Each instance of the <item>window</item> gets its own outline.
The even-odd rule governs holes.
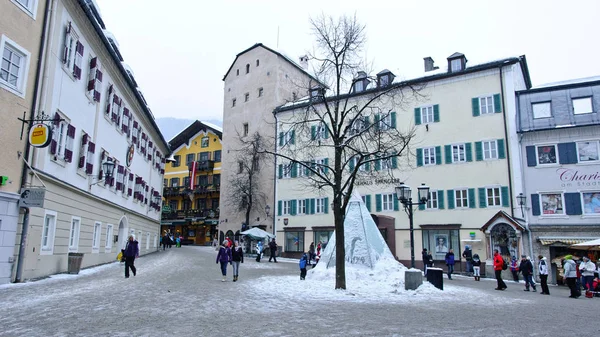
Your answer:
[[[236,72],[236,76],[239,76],[239,69],[237,69]]]
[[[263,95],[263,89],[262,87],[258,89],[258,97],[262,97]]]
[[[21,6],[18,7],[22,9],[34,19],[36,18],[37,2],[37,0],[14,0],[12,1],[20,5]]]
[[[45,214],[43,227],[42,231],[41,254],[44,255],[52,254],[53,253],[55,233],[56,229],[56,223],[57,213],[53,211],[46,211]]]
[[[390,194],[382,194],[382,210],[385,211],[393,211],[394,209],[394,194],[392,193],[388,193]]]
[[[550,118],[551,116],[551,103],[549,102],[545,102],[541,103],[533,103],[532,105],[533,117],[534,119],[543,118]]]
[[[592,105],[591,97],[586,97],[584,98],[576,98],[572,99],[573,109],[573,113],[576,114],[580,114],[591,113],[593,112]]]
[[[550,164],[557,164],[556,147],[555,145],[545,145],[543,146],[536,146],[537,152],[538,163],[539,165]]]
[[[469,207],[468,202],[468,193],[467,189],[462,189],[460,190],[455,190],[455,202],[456,208],[467,208]]]
[[[0,86],[21,97],[25,96],[26,83],[27,79],[29,64],[30,53],[3,35],[0,37],[0,52],[2,53],[0,67]]]
[[[422,107],[421,110],[421,123],[424,124],[429,123],[433,123],[434,121],[434,110],[433,106],[430,106],[426,107]]]
[[[600,191],[594,191],[590,192],[586,192],[582,193],[583,197],[583,213],[585,214],[600,215]]]
[[[244,97],[244,101],[247,102],[249,101],[249,93],[245,93]]]
[[[297,212],[298,215],[302,215],[307,214],[307,204],[306,199],[299,199],[297,202],[298,207]]]
[[[248,74],[250,70],[250,66],[248,63],[246,66],[246,74]]]
[[[76,79],[80,79],[81,77],[83,56],[84,54],[84,46],[79,41],[79,37],[73,28],[70,21],[66,27],[64,43],[63,50],[63,61],[64,69]]]
[[[111,224],[107,224],[106,235],[105,247],[105,251],[110,251],[112,247],[113,239],[113,225]]]
[[[147,251],[150,247],[150,234],[151,233],[147,232],[146,237],[146,249]]]
[[[209,146],[209,137],[203,137],[201,141],[201,147],[204,148]]]
[[[499,187],[495,187],[493,188],[488,188],[486,189],[487,201],[487,206],[501,206],[501,202],[500,189]]]
[[[387,157],[389,158],[382,159],[380,160],[381,166],[381,170],[387,170],[395,168],[394,165],[394,158],[396,157]],[[390,154],[384,154],[384,156],[388,156]],[[377,171],[377,168],[376,169]]]
[[[438,191],[431,190],[430,193],[430,197],[426,205],[426,209],[438,209]]]
[[[480,102],[480,113],[481,115],[486,114],[493,114],[494,112],[494,107],[493,96],[488,96],[486,97],[481,97],[479,98]]]
[[[428,148],[423,148],[423,161],[424,165],[436,165],[436,156],[435,147],[430,147]]]
[[[460,162],[464,162],[466,161],[465,148],[465,144],[458,144],[456,145],[452,145],[452,161],[453,163]]]
[[[187,187],[186,188],[190,186],[190,177],[184,177],[183,180],[183,187]]]
[[[166,179],[163,179],[163,187],[168,187],[168,179],[164,178]]]
[[[97,252],[99,249],[100,244],[101,228],[101,224],[100,222],[96,222],[94,226],[93,235],[92,247],[93,251]]]
[[[322,248],[321,252],[322,251],[324,250],[329,240],[332,236],[334,231],[332,230],[317,230],[315,231],[314,232],[314,241],[316,245],[319,242],[321,242]],[[313,229],[314,231],[314,226]]]
[[[257,58],[256,63],[257,68],[260,64],[259,60]]]
[[[564,209],[563,198],[562,193],[540,193],[540,197],[542,213],[544,215],[564,215]]]
[[[364,82],[363,80],[359,80],[354,83],[354,91],[357,92],[362,92],[364,89]]]
[[[315,201],[315,213],[319,214],[324,213],[325,213],[325,198],[316,198]]]
[[[391,113],[389,113],[381,118],[379,121],[379,129],[383,131],[391,129],[393,127],[392,123],[392,116],[393,112]]]
[[[304,237],[305,231],[285,231],[285,252],[304,252]]]
[[[180,160],[181,156],[180,155],[176,155],[172,158],[174,158],[174,161],[172,163],[172,167],[179,167],[180,165]]]
[[[368,127],[368,122],[364,119],[369,117],[367,117],[363,118],[359,117],[358,118],[354,120],[350,129],[349,132],[350,135],[354,135],[358,134],[363,131]]]
[[[236,99],[234,99],[236,98],[232,99],[232,107],[235,107],[236,105]]]
[[[193,153],[189,154],[187,154],[186,157],[186,165],[188,165],[193,162],[195,161],[195,154]]]
[[[243,136],[248,136],[249,130],[249,128],[248,123],[244,123],[243,126]]]
[[[599,147],[598,149],[599,141],[592,141],[590,142],[578,142],[577,144],[578,158],[579,162],[599,161]]]
[[[79,239],[80,231],[80,227],[81,219],[76,217],[72,217],[70,232],[69,241],[69,251],[72,252],[77,252],[78,248]]]
[[[291,214],[292,204],[292,200],[284,200],[283,203],[283,209],[282,214],[285,215],[289,215]]]
[[[210,152],[206,151],[204,152],[202,152],[198,153],[198,161],[204,162],[209,160],[210,158]]]
[[[389,75],[386,74],[379,77],[379,86],[381,87],[386,86],[388,85],[390,81],[389,79]]]
[[[244,163],[242,161],[238,161],[238,174],[241,174],[244,170]],[[284,166],[284,172],[285,170],[285,164]]]
[[[252,167],[253,171],[258,171],[260,168],[260,158],[259,156],[255,156],[252,163],[253,166]]]
[[[423,248],[426,248],[432,255],[435,260],[445,260],[445,255],[450,249],[454,249],[456,255],[460,250],[459,230],[455,229],[450,226],[446,226],[444,227],[451,227],[447,229],[422,230],[423,236]]]
[[[296,101],[297,99],[297,94],[298,93],[294,92],[292,94],[292,101]]]
[[[483,148],[483,152],[484,160],[497,159],[498,159],[497,143],[496,139],[492,141],[484,141],[482,142]]]
[[[171,178],[171,187],[179,187],[179,178]]]
[[[454,59],[450,61],[451,72],[461,71],[462,69],[462,61],[459,57],[459,59]]]

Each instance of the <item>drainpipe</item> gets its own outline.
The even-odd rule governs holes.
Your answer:
[[[274,180],[273,203],[273,208],[272,206],[273,214],[272,212],[273,220],[273,235],[276,235],[276,216],[277,208],[276,210],[277,200],[277,189],[278,179],[277,172],[278,174],[277,165],[277,156],[274,156],[273,160],[274,160]],[[275,120],[275,131],[274,152],[277,153],[278,129],[277,112],[276,108],[273,113]]]
[[[42,69],[42,58],[44,55],[45,50],[46,34],[48,28],[50,16],[53,11],[51,7],[52,0],[46,0],[46,11],[44,15],[44,19],[40,41],[40,45],[38,57],[38,63],[36,69],[36,80],[34,84],[34,88],[31,108],[30,113],[30,120],[35,118],[35,113],[38,103],[37,99],[39,92],[40,76]],[[23,266],[23,260],[25,255],[25,251],[28,233],[30,208],[26,207],[22,207],[24,210],[22,230],[21,236],[14,283],[19,283],[21,281]],[[29,123],[27,129],[27,135],[23,158],[27,160],[30,154],[30,147],[28,135],[31,127],[31,123]],[[27,166],[24,162],[22,169],[21,176],[21,187],[24,188],[27,183]]]
[[[499,74],[501,90],[501,101],[504,108],[503,119],[504,133],[506,141],[505,140],[506,148],[506,159],[508,171],[509,189],[509,205],[511,212],[511,216],[514,217],[513,198],[513,189],[511,168],[510,163],[511,163],[510,156],[510,149],[508,140],[509,140],[507,120],[506,111],[504,87],[503,72],[502,74],[503,68],[502,64],[499,67]]]

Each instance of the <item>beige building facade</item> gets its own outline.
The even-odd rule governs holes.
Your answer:
[[[37,67],[46,6],[46,0],[12,0],[0,2],[0,108],[3,118],[0,128],[0,140],[2,144],[0,151],[2,158],[0,165],[0,284],[9,282],[12,268],[14,264],[14,250],[19,212],[18,201],[20,193],[22,169],[24,164],[22,158],[24,152],[27,127],[17,118],[28,119],[35,115],[39,110],[33,111]],[[21,128],[24,127],[23,139],[21,139]]]

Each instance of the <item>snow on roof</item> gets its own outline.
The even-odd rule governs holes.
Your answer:
[[[205,124],[205,125],[210,127],[222,133],[223,131],[222,127],[220,127],[216,125],[209,122],[201,121],[201,123]]]
[[[109,31],[105,29],[104,31],[103,29],[104,34],[107,38],[108,39],[118,48],[119,48],[119,44],[114,35]]]
[[[533,87],[532,89],[551,87],[565,85],[582,83],[589,82],[600,81],[600,76],[593,76],[591,77],[587,77],[583,78],[573,79],[562,81],[548,83]]]

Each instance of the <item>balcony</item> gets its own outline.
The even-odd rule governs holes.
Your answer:
[[[178,196],[184,194],[185,187],[179,186],[181,187],[164,187],[163,195],[167,197],[170,196]]]
[[[213,160],[199,160],[201,161],[196,161],[196,172],[208,172],[213,170],[214,168],[215,161]],[[192,170],[192,163],[191,161],[188,165],[188,170]]]
[[[178,210],[167,212],[163,212],[161,216],[162,220],[172,220],[194,218],[215,219],[219,219],[219,212],[217,208],[217,210],[207,209],[189,209],[185,210]]]
[[[194,189],[194,193],[197,194],[201,194],[219,192],[220,190],[220,184],[208,184],[206,185],[196,185]]]

